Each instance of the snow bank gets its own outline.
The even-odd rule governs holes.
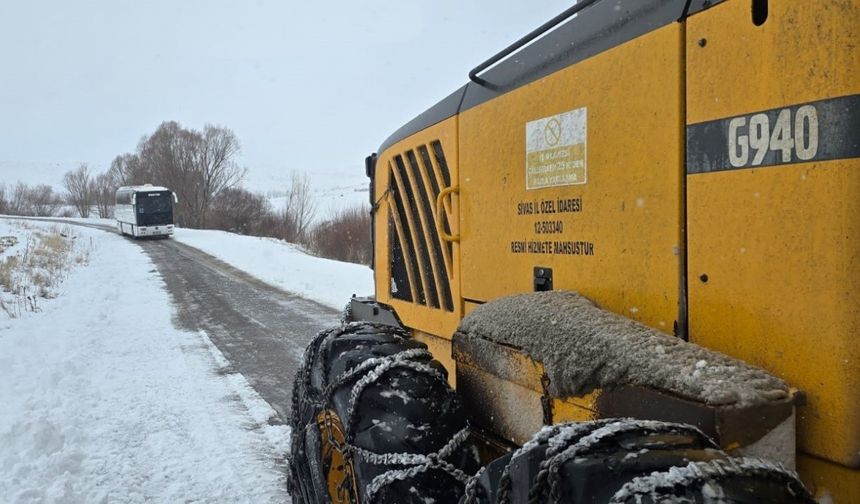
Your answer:
[[[250,502],[282,502],[286,500],[282,463],[288,444],[288,429],[273,422],[274,412],[253,392],[241,376],[218,373],[223,363],[205,335],[178,331],[171,324],[172,310],[160,276],[141,249],[118,236],[94,230],[79,230],[95,243],[88,266],[75,269],[60,287],[58,297],[43,304],[43,312],[27,318],[0,321],[0,465],[0,502]]]
[[[208,230],[197,230],[180,228],[175,231],[174,239],[204,251],[261,280],[270,284],[340,310],[353,294],[368,295],[373,293],[373,271],[366,266],[320,258],[309,255],[295,245],[277,239],[238,235],[222,231]]]

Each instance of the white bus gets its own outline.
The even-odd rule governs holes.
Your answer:
[[[178,202],[175,193],[166,188],[148,184],[140,186],[124,186],[119,188],[116,193],[116,202],[115,213],[117,229],[120,234],[132,236],[136,238],[146,236],[161,236],[168,237],[174,233],[174,224],[173,217],[174,203]]]

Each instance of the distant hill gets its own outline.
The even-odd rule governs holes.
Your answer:
[[[48,184],[56,190],[63,190],[62,179],[66,172],[79,166],[80,161],[6,161],[0,160],[0,183],[4,183],[8,186],[20,181],[30,185]],[[91,169],[98,173],[107,168],[92,163],[88,163]]]

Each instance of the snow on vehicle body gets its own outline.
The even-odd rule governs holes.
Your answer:
[[[165,187],[147,184],[140,186],[124,186],[117,189],[115,214],[117,230],[121,234],[126,234],[136,238],[147,236],[162,236],[167,237],[174,234],[174,225],[173,204],[178,201],[174,192]]]

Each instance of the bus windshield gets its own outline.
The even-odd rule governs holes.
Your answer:
[[[150,193],[144,192],[140,192],[136,194],[136,200],[137,212],[140,214],[150,214],[163,213],[171,211],[172,195],[168,192],[154,192]]]

